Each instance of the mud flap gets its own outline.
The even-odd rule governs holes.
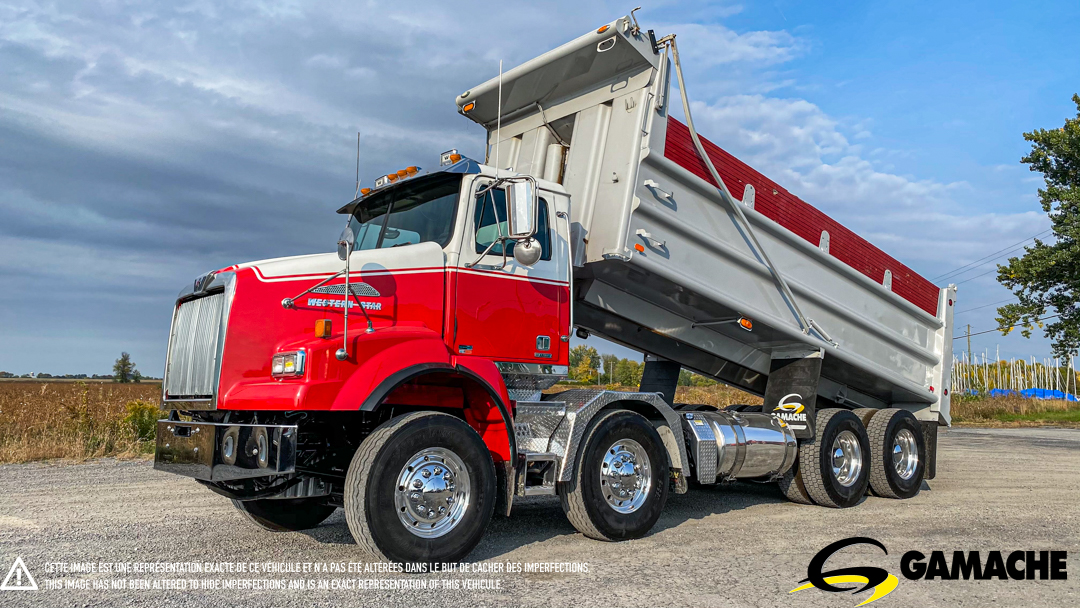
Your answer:
[[[789,425],[798,439],[813,439],[815,430],[814,426],[817,393],[824,353],[824,349],[806,347],[778,348],[772,352],[770,371],[764,397],[763,411],[775,413]]]
[[[639,388],[639,392],[652,392],[661,393],[664,399],[669,405],[673,405],[677,386],[681,370],[681,366],[678,362],[666,360],[651,355],[646,357],[643,373]]]

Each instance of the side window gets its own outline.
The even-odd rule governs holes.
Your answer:
[[[492,189],[482,199],[478,200],[475,216],[476,234],[476,253],[484,253],[499,236],[508,232],[505,191],[501,189]],[[551,231],[548,216],[548,205],[546,199],[540,199],[538,214],[538,230],[534,237],[541,246],[541,260],[551,260]],[[495,244],[488,253],[492,255],[503,255],[502,244]],[[508,241],[506,251],[506,255],[512,255],[515,242]]]

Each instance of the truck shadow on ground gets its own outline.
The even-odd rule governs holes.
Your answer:
[[[516,498],[512,514],[509,518],[498,516],[494,517],[481,543],[468,557],[466,561],[480,561],[496,559],[505,554],[529,545],[562,537],[581,537],[569,522],[555,496]],[[722,486],[692,486],[687,494],[679,495],[672,493],[662,515],[650,535],[678,526],[688,521],[740,510],[758,505],[787,502],[775,484],[734,483]],[[302,532],[315,541],[326,544],[355,544],[345,521],[344,512],[340,509],[319,527]]]

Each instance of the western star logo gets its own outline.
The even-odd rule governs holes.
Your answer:
[[[346,300],[342,300],[321,298],[307,298],[307,305],[314,307],[327,307],[344,308]],[[362,301],[361,304],[365,310],[381,310],[382,306],[381,302]],[[351,300],[347,302],[350,309],[357,307],[357,303]]]

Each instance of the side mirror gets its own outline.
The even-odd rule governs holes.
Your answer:
[[[534,238],[530,238],[515,242],[513,249],[513,256],[516,262],[524,266],[532,266],[538,262],[542,254],[542,249],[540,243]]]
[[[538,215],[538,196],[533,182],[528,180],[512,182],[508,184],[506,189],[508,202],[509,238],[514,239],[524,239],[533,235],[537,231]]]
[[[337,243],[337,252],[340,260],[345,261],[354,248],[355,242],[355,236],[350,226],[347,226],[341,234]]]

